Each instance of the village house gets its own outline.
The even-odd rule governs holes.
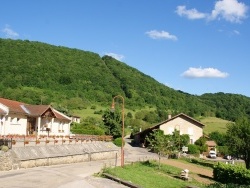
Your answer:
[[[168,119],[162,122],[140,132],[134,135],[134,139],[136,144],[145,145],[146,143],[146,139],[145,141],[146,136],[153,132],[155,130],[159,129],[163,131],[165,135],[167,135],[171,134],[176,130],[180,131],[180,135],[184,134],[188,134],[190,138],[190,139],[189,143],[192,144],[201,137],[203,136],[203,128],[205,125],[194,119],[186,115],[186,114],[181,113],[177,115],[173,117],[172,118],[170,114],[168,118]]]
[[[79,116],[77,116],[73,115],[72,117],[71,115],[72,123],[80,123],[81,119]]]
[[[53,108],[49,105],[31,105],[16,101],[3,98],[0,98],[0,136],[15,135],[26,135],[24,136],[33,135],[39,136],[44,135],[57,135],[66,136],[70,135],[70,128],[71,118]]]

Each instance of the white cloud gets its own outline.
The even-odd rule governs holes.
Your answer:
[[[179,39],[174,35],[171,35],[171,34],[165,31],[162,31],[152,30],[145,33],[151,38],[154,39],[162,39],[173,40],[175,41]]]
[[[243,19],[247,17],[248,6],[241,2],[238,2],[238,0],[219,0],[217,1],[216,1],[215,5],[211,13],[204,13],[200,12],[194,8],[195,9],[187,9],[186,6],[177,6],[176,11],[175,11],[179,16],[183,16],[188,18],[189,19],[201,19],[214,20],[219,19],[217,20],[223,19],[230,22],[235,23],[241,23]]]
[[[210,19],[218,19],[222,18],[230,22],[240,23],[242,19],[246,18],[246,16],[248,8],[244,3],[238,2],[238,0],[220,0],[216,2],[215,5],[214,9],[211,14]]]
[[[183,73],[182,76],[189,78],[224,78],[229,76],[229,74],[225,72],[222,72],[217,69],[213,68],[195,68],[191,67]]]
[[[120,54],[110,53],[106,53],[104,54],[112,57],[120,61],[124,59],[125,57],[124,56]]]
[[[11,39],[19,37],[19,34],[11,29],[9,25],[6,25],[4,29],[2,29],[2,32],[6,34],[4,35],[8,38],[13,38]]]
[[[183,16],[188,18],[189,19],[202,19],[207,17],[208,16],[204,13],[202,13],[198,11],[195,9],[186,9],[186,6],[177,6],[177,8],[176,12],[179,16]]]

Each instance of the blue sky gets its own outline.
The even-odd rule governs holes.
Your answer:
[[[38,1],[30,0],[9,0],[1,2],[0,21],[0,38],[7,38],[36,41],[94,52],[102,55],[110,55],[148,75],[160,82],[174,89],[197,95],[219,92],[241,94],[250,97],[250,27],[250,0],[132,0],[42,0]]]

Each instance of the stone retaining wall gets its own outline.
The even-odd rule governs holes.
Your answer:
[[[96,142],[94,143],[85,143],[81,145],[67,145],[45,146],[39,146],[21,147],[13,148],[7,152],[0,153],[0,170],[9,170],[23,168],[28,168],[40,166],[47,166],[59,164],[64,164],[82,162],[99,160],[108,159],[116,159],[120,153],[119,148],[110,142]]]

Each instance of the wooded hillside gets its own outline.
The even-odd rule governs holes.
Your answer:
[[[216,116],[228,119],[233,120],[239,115],[248,115],[250,118],[250,98],[245,96],[229,94],[205,94],[201,96],[190,95],[190,94],[172,89],[158,82],[150,76],[144,74],[138,70],[127,65],[109,56],[100,57],[98,54],[91,52],[59,46],[55,46],[39,42],[24,41],[20,40],[0,39],[0,74],[1,78],[0,85],[0,96],[6,98],[21,101],[32,104],[52,104],[58,109],[62,111],[67,112],[72,109],[82,109],[92,105],[99,104],[105,106],[109,106],[113,96],[118,95],[125,96],[126,102],[126,108],[133,110],[140,109],[146,106],[156,107],[158,114],[166,114],[170,112],[174,114],[182,112],[192,116]]]

